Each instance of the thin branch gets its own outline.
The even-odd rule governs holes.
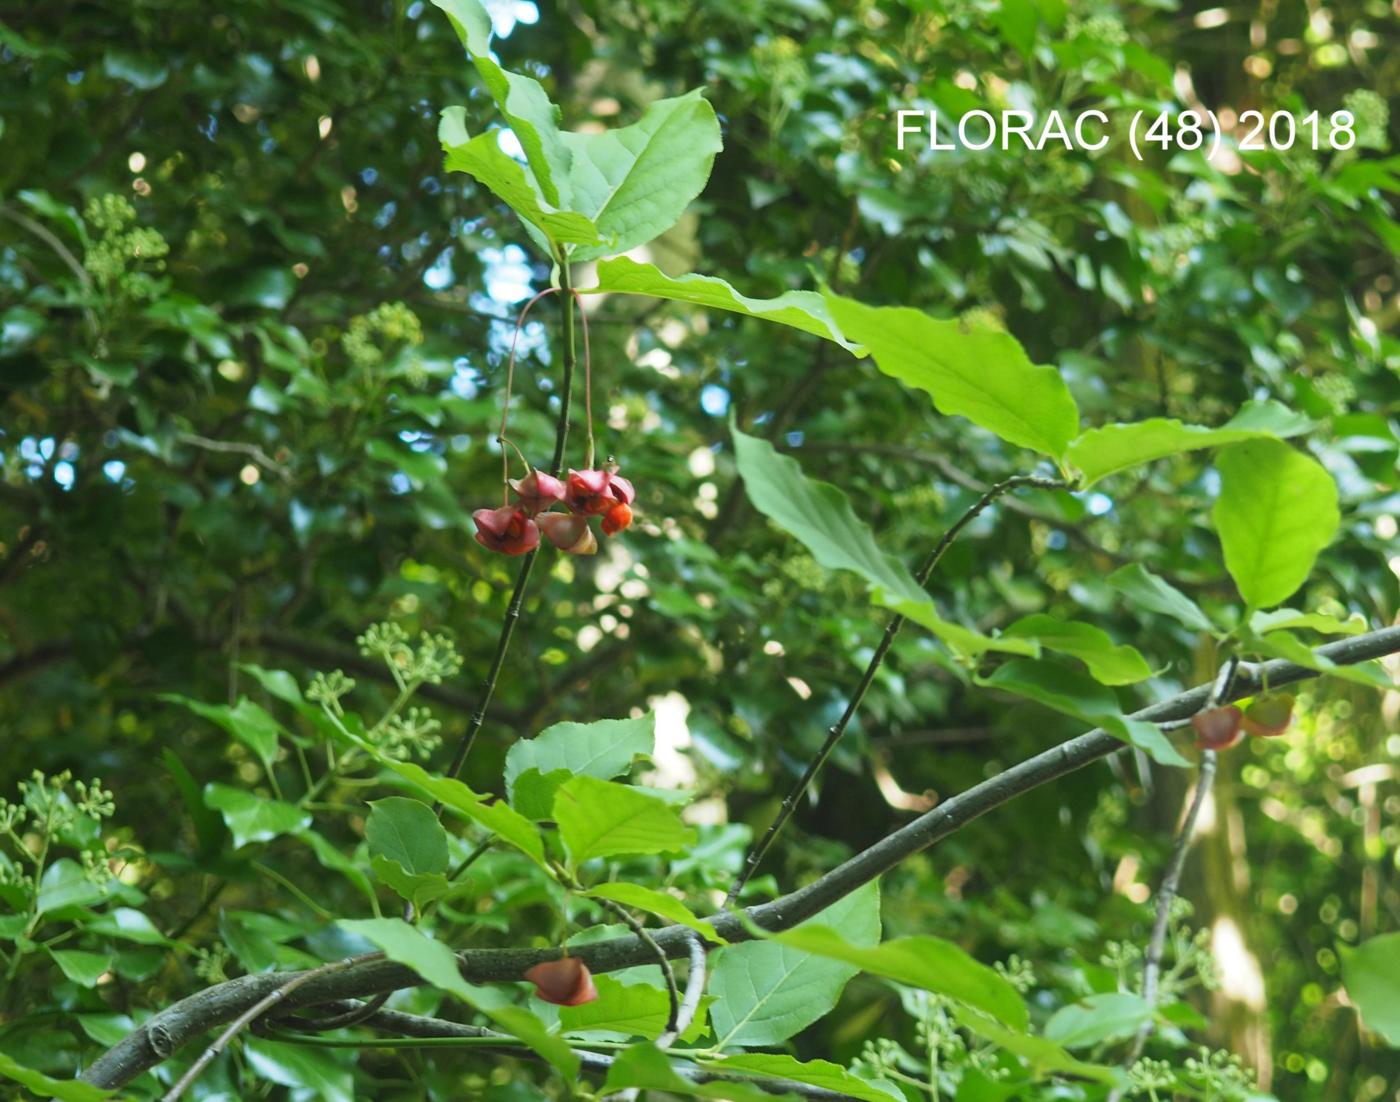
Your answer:
[[[191,433],[183,433],[176,437],[178,441],[207,451],[230,454],[239,454],[247,456],[260,466],[284,480],[289,480],[293,477],[290,469],[274,460],[258,445],[249,443],[217,440]]]
[[[86,291],[92,291],[92,278],[82,264],[63,242],[44,225],[15,210],[0,205],[0,214],[14,222],[43,241],[72,272]]]
[[[176,1102],[195,1081],[205,1068],[224,1050],[241,1031],[249,1026],[261,1015],[283,1000],[297,989],[316,980],[345,970],[358,963],[384,957],[381,952],[361,956],[345,958],[293,976],[258,1001],[237,1017],[213,1043],[207,1047],[179,1080],[162,1097],[161,1102]]]
[[[660,968],[669,999],[669,1008],[666,1031],[670,1032],[679,1030],[680,998],[676,977],[667,953],[656,943],[649,932],[620,904],[613,900],[601,897],[594,897],[593,901],[598,903],[624,923],[652,952]]]
[[[1050,748],[949,799],[854,856],[806,886],[770,902],[718,915],[713,922],[718,935],[733,943],[753,939],[747,921],[766,931],[788,930],[982,816],[1021,795],[1123,749],[1125,743],[1099,728]],[[202,990],[155,1014],[94,1062],[80,1078],[99,1087],[117,1088],[171,1056],[182,1044],[236,1017],[292,976],[258,973]],[[423,980],[409,968],[389,961],[372,961],[333,975],[321,976],[285,999],[288,1006],[302,1006],[421,985]],[[532,966],[557,957],[557,949],[470,949],[457,954],[463,977],[470,983],[515,982]],[[1314,653],[1339,665],[1350,665],[1400,653],[1400,626],[1392,626],[1320,646]],[[653,950],[634,935],[578,946],[572,951],[595,975],[651,962]],[[1319,677],[1317,670],[1280,659],[1242,669],[1221,699],[1222,704],[1259,692],[1266,683],[1272,689]],[[1133,713],[1131,719],[1160,724],[1191,717],[1210,699],[1212,685],[1201,685]],[[652,940],[673,958],[689,953],[690,928],[674,925],[652,931]]]
[[[1195,789],[1174,841],[1162,883],[1157,895],[1153,927],[1144,960],[1143,997],[1151,1013],[1138,1029],[1128,1054],[1122,1062],[1129,1068],[1140,1056],[1154,1028],[1153,1016],[1158,1002],[1160,974],[1172,908],[1178,894],[1180,879],[1198,820],[1213,782],[1217,766],[1217,753],[1213,749],[1202,752],[1201,765]],[[1238,660],[1232,657],[1221,667],[1200,710],[1204,712],[1214,708],[1227,696],[1239,666]],[[1122,1088],[1115,1088],[1109,1096],[1109,1102],[1117,1102],[1122,1096]]]
[[[890,619],[882,638],[838,721],[829,729],[823,745],[809,762],[800,778],[784,798],[777,814],[757,845],[751,850],[741,871],[729,890],[724,905],[726,909],[733,906],[782,829],[795,811],[804,794],[843,736],[906,620],[902,614],[897,614]],[[1016,488],[1060,489],[1066,485],[1061,481],[1016,475],[992,486],[948,528],[919,569],[915,579],[921,588],[925,587],[945,553],[965,527],[998,498]]]
[[[543,1063],[544,1058],[522,1046],[522,1042],[517,1038],[482,1027],[397,1011],[382,1010],[367,1020],[365,1025],[408,1040],[387,1044],[383,1047],[409,1047],[415,1040],[421,1043],[444,1040],[482,1042],[479,1051],[504,1053],[516,1058]],[[692,1082],[746,1082],[772,1093],[792,1093],[821,1102],[855,1102],[851,1097],[842,1093],[786,1079],[708,1072],[685,1066],[672,1068],[679,1076]],[[276,1037],[285,1042],[333,1047],[375,1048],[374,1040],[310,1039],[292,1036]],[[596,1074],[605,1074],[613,1064],[615,1057],[586,1050],[576,1050],[582,1070]]]

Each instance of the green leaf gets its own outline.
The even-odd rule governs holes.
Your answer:
[[[370,803],[371,810],[365,828],[365,835],[371,854],[384,857],[399,865],[408,874],[440,874],[446,871],[449,861],[447,834],[436,816],[428,806],[420,801],[401,797],[391,797]]]
[[[143,912],[130,907],[117,907],[105,911],[85,924],[85,931],[97,935],[122,939],[139,944],[154,945],[172,944]]]
[[[604,974],[593,977],[599,996],[594,1001],[571,1007],[561,1007],[558,1015],[562,1032],[605,1031],[631,1037],[657,1038],[664,1030],[669,1016],[670,1000],[665,991],[647,984],[625,984]]]
[[[1255,611],[1247,623],[1251,631],[1261,635],[1272,631],[1300,629],[1309,630],[1328,635],[1355,635],[1365,632],[1367,625],[1365,618],[1357,612],[1344,621],[1328,615],[1316,613],[1306,613],[1286,608],[1280,608],[1270,611]]]
[[[398,918],[379,918],[358,920],[340,920],[338,925],[349,933],[361,936],[385,953],[387,958],[410,968],[429,983],[461,999],[485,1013],[499,1026],[518,1038],[552,1064],[571,1081],[578,1076],[579,1059],[561,1038],[550,1034],[539,1019],[518,1007],[491,1008],[480,1005],[471,987],[462,977],[457,958],[447,946],[430,938],[419,929]]]
[[[1142,655],[1132,646],[1115,644],[1105,632],[1088,624],[1062,621],[1047,614],[1033,614],[1016,621],[1006,629],[1005,636],[1034,639],[1044,648],[1071,656],[1083,662],[1095,679],[1106,685],[1122,685],[1141,681],[1151,676],[1151,671]]]
[[[1028,1010],[1016,989],[995,970],[977,961],[952,942],[930,936],[904,937],[873,946],[852,944],[839,929],[808,923],[787,932],[770,935],[770,940],[825,958],[842,961],[864,971],[939,994],[982,1010],[1015,1030],[1024,1030],[1028,1023]]]
[[[928,602],[928,596],[900,561],[880,549],[867,525],[856,517],[845,494],[835,486],[805,477],[797,460],[777,452],[770,443],[732,428],[737,466],[749,499],[757,509],[806,546],[820,565],[832,569],[853,571],[894,598],[917,604]]]
[[[260,797],[244,790],[217,783],[209,783],[204,788],[205,804],[220,812],[233,837],[235,849],[254,842],[264,842],[284,834],[295,833],[311,825],[312,818],[309,813],[289,803]]]
[[[698,1065],[704,1070],[729,1075],[741,1076],[749,1074],[769,1078],[782,1078],[837,1092],[867,1102],[903,1102],[904,1097],[892,1086],[877,1086],[855,1075],[840,1065],[822,1060],[802,1061],[784,1054],[748,1053],[701,1060]]]
[[[67,858],[60,858],[45,869],[40,882],[37,900],[38,913],[49,913],[72,907],[85,907],[107,898],[116,887],[112,881],[97,886],[86,876],[83,869],[77,862]]]
[[[666,1055],[649,1042],[628,1047],[614,1059],[599,1095],[605,1097],[627,1089],[636,1089],[718,1100],[722,1102],[772,1102],[773,1095],[747,1083],[729,1080],[703,1083],[682,1077],[669,1062]]]
[[[737,466],[747,494],[754,507],[800,541],[823,567],[854,572],[875,587],[875,601],[927,628],[960,654],[977,655],[993,649],[1033,655],[1039,651],[1034,641],[992,638],[941,619],[931,599],[900,561],[880,549],[867,525],[856,517],[845,494],[835,486],[805,477],[797,461],[776,451],[769,442],[748,435],[732,426]]]
[[[1161,764],[1176,766],[1189,765],[1155,724],[1124,717],[1114,692],[1095,681],[1056,663],[1014,659],[999,667],[988,677],[975,678],[982,686],[1000,689],[1029,699],[1103,729],[1144,751]]]
[[[454,811],[470,819],[524,853],[543,869],[553,875],[544,857],[543,843],[534,824],[503,802],[486,803],[486,798],[476,793],[460,781],[433,776],[416,763],[395,761],[378,754],[369,744],[361,741],[360,745],[386,766]]]
[[[581,894],[587,897],[608,899],[626,906],[653,914],[696,931],[714,944],[727,944],[726,940],[717,934],[710,922],[700,919],[681,901],[666,893],[630,883],[611,882],[597,885]]]
[[[1340,521],[1335,481],[1316,460],[1284,443],[1272,440],[1257,440],[1230,446],[1219,454],[1216,464],[1221,476],[1221,489],[1211,514],[1220,537],[1226,565],[1246,603],[1252,608],[1267,608],[1279,604],[1293,594],[1306,579],[1319,552],[1332,540]]]
[[[957,320],[936,320],[917,310],[900,307],[872,307],[827,292],[827,304],[845,338],[864,344],[882,372],[930,394],[939,413],[963,416],[1013,444],[1026,447],[1059,460],[1078,431],[1078,409],[1056,367],[1033,365],[1019,343],[1006,332]]]
[[[354,1102],[352,1069],[342,1064],[333,1051],[277,1042],[257,1037],[248,1037],[244,1044],[244,1053],[251,1069],[262,1080],[311,1091],[310,1097],[327,1102]]]
[[[954,652],[965,656],[976,657],[993,651],[1035,657],[1040,654],[1039,644],[1034,640],[1004,636],[989,636],[941,618],[930,598],[917,602],[894,598],[883,589],[877,589],[873,595],[875,602],[927,629]]]
[[[113,1097],[113,1093],[76,1080],[59,1080],[24,1066],[0,1050],[0,1075],[19,1083],[34,1093],[43,1097],[58,1099],[62,1102],[96,1102]]]
[[[857,355],[865,355],[865,349],[846,340],[832,318],[822,294],[809,291],[789,291],[770,299],[754,299],[741,294],[723,279],[695,274],[670,277],[654,266],[621,256],[599,263],[597,272],[598,286],[581,290],[582,294],[611,293],[644,295],[737,313],[788,326],[836,343]]]
[[[1200,608],[1189,597],[1139,564],[1134,563],[1120,568],[1107,577],[1108,584],[1124,594],[1137,605],[1148,610],[1172,617],[1190,629],[1207,633],[1214,630],[1214,625]]]
[[[275,719],[263,708],[245,697],[241,697],[235,705],[211,705],[176,694],[160,694],[157,699],[181,705],[196,714],[217,724],[253,750],[267,771],[271,772],[277,753],[278,739],[282,729]]]
[[[1331,677],[1372,688],[1391,690],[1397,687],[1379,663],[1374,661],[1352,664],[1339,664],[1318,653],[1285,630],[1275,630],[1252,641],[1251,648],[1266,656],[1284,659]]]
[[[299,684],[295,677],[285,670],[271,670],[252,663],[242,663],[237,667],[251,676],[271,695],[299,709],[306,706],[306,702],[301,692]]]
[[[1078,1060],[1053,1041],[1010,1028],[986,1015],[963,1006],[954,1006],[953,1011],[954,1017],[961,1026],[991,1042],[1006,1051],[1026,1061],[1035,1075],[1042,1078],[1054,1074],[1070,1075],[1099,1082],[1114,1084],[1122,1083],[1125,1077],[1120,1069],[1092,1064]]]
[[[1343,944],[1336,946],[1341,960],[1343,978],[1347,994],[1367,1028],[1378,1034],[1393,1048],[1400,1048],[1400,933],[1391,933],[1369,939],[1354,948]]]
[[[110,969],[113,959],[113,953],[98,953],[79,950],[49,950],[49,954],[66,977],[74,983],[85,988],[94,988],[101,977]]]
[[[624,252],[653,240],[673,226],[704,187],[722,143],[718,121],[710,105],[697,89],[681,96],[653,102],[635,124],[598,133],[564,133],[559,136],[571,154],[567,208],[585,214],[595,225],[607,244],[575,248],[570,259],[581,261]]]
[[[655,716],[649,713],[638,718],[600,720],[590,723],[562,722],[551,726],[534,738],[514,741],[506,755],[504,777],[507,793],[514,804],[516,780],[521,774],[532,768],[545,775],[564,769],[572,775],[585,775],[607,780],[628,772],[636,758],[649,756],[653,750],[655,738]]]
[[[450,884],[442,872],[426,873],[412,873],[405,869],[398,861],[385,856],[376,854],[371,857],[371,866],[378,880],[402,898],[413,904],[415,911],[421,914],[425,905],[433,900],[441,898],[450,891]]]
[[[561,189],[567,189],[571,155],[558,128],[559,110],[549,99],[543,87],[536,80],[502,69],[490,53],[492,26],[489,14],[479,0],[432,0],[448,17],[487,88],[523,149],[536,185],[545,201],[557,209],[570,207]]]
[[[543,774],[538,768],[529,768],[515,778],[511,801],[516,810],[529,819],[537,822],[550,819],[553,813],[554,798],[559,788],[575,775],[571,770],[557,769]]]
[[[1273,400],[1248,402],[1235,417],[1218,429],[1186,424],[1174,419],[1157,418],[1139,422],[1107,425],[1084,432],[1069,445],[1065,458],[1082,473],[1085,487],[1108,475],[1164,457],[1193,450],[1223,446],[1257,438],[1284,438],[1305,432],[1313,426],[1310,420]]]
[[[1139,995],[1123,992],[1109,992],[1090,995],[1062,1007],[1051,1016],[1043,1029],[1046,1039],[1070,1048],[1090,1046],[1106,1040],[1130,1036],[1153,1017],[1152,1007]]]
[[[771,938],[719,949],[708,990],[717,998],[711,1009],[711,1022],[719,1047],[765,1045],[780,1043],[825,1016],[835,1005],[846,984],[860,968],[843,960],[829,959]],[[816,915],[810,922],[840,929],[847,943],[856,946],[876,946],[880,937],[879,892],[874,880]],[[799,925],[791,934],[799,934],[805,928]]]
[[[439,135],[445,154],[444,170],[470,174],[514,210],[521,218],[538,229],[550,242],[587,245],[603,243],[597,228],[588,218],[575,212],[558,210],[544,199],[527,169],[500,149],[500,131],[488,131],[467,140],[464,122],[465,108],[449,107],[444,110]]]
[[[626,854],[648,854],[680,851],[695,842],[695,831],[683,824],[676,812],[662,800],[643,794],[628,786],[587,776],[578,776],[562,786],[556,794],[553,817],[574,866],[593,858]]]

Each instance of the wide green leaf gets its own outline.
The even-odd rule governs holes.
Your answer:
[[[559,1013],[560,1029],[564,1032],[604,1031],[625,1036],[654,1039],[664,1031],[669,1017],[670,999],[663,989],[646,984],[625,984],[606,975],[592,977],[599,996],[596,1000],[576,1006],[561,1007]]]
[[[1305,582],[1319,552],[1333,539],[1340,522],[1336,483],[1317,460],[1278,440],[1257,440],[1229,446],[1216,457],[1222,485],[1211,515],[1223,547],[1225,564],[1247,604],[1252,608],[1269,608],[1286,600]]]
[[[285,834],[295,833],[311,825],[312,818],[309,812],[286,802],[261,797],[242,789],[218,783],[209,783],[203,789],[205,804],[220,812],[233,837],[235,848],[256,842],[264,842]]]
[[[1014,337],[998,329],[958,320],[937,320],[915,309],[900,307],[872,307],[827,292],[827,304],[844,337],[865,346],[882,372],[928,393],[941,414],[963,416],[1007,441],[1059,460],[1078,431],[1078,409],[1070,392],[1056,367],[1034,365]]]
[[[637,123],[596,133],[562,133],[561,143],[572,154],[567,185],[567,207],[586,216],[596,225],[606,244],[575,247],[570,259],[581,261],[624,252],[648,242],[672,227],[707,183],[715,156],[722,147],[720,128],[713,109],[697,89],[681,96],[652,102]]]
[[[1338,945],[1344,983],[1349,1000],[1356,1007],[1365,1026],[1379,1035],[1392,1047],[1400,1049],[1400,933],[1391,933],[1369,939],[1355,947]]]
[[[421,913],[426,904],[447,894],[451,885],[443,873],[414,873],[407,871],[398,861],[376,854],[371,856],[371,866],[378,880],[404,899],[412,904],[416,912]]]
[[[1172,617],[1190,629],[1201,632],[1212,632],[1215,626],[1197,604],[1179,590],[1135,562],[1118,569],[1107,577],[1108,584],[1126,596],[1135,604],[1145,609]]]
[[[1047,1039],[1069,1048],[1086,1047],[1103,1041],[1132,1035],[1146,1022],[1152,1018],[1153,1012],[1151,1005],[1139,995],[1127,992],[1107,992],[1086,996],[1057,1010],[1045,1024],[1044,1034]]]
[[[999,667],[989,676],[976,678],[979,684],[1021,696],[1105,730],[1142,750],[1162,765],[1185,766],[1190,764],[1173,746],[1156,725],[1124,716],[1115,694],[1102,684],[1073,670],[1054,663],[1013,658]]]
[[[606,899],[656,915],[671,922],[691,928],[715,944],[727,944],[724,938],[718,935],[711,923],[699,918],[680,900],[664,892],[625,882],[610,882],[597,885],[582,893],[587,897]]]
[[[516,740],[506,753],[504,777],[507,794],[516,805],[516,780],[528,770],[535,769],[545,776],[561,770],[571,775],[585,775],[608,780],[628,772],[636,759],[652,754],[655,740],[655,716],[650,713],[638,718],[606,719],[589,723],[563,722],[551,726],[534,738]]]
[[[553,816],[572,863],[576,866],[592,858],[619,855],[649,854],[681,851],[695,842],[695,831],[682,822],[674,809],[665,802],[626,785],[579,775],[561,787],[556,794]]]
[[[383,952],[387,958],[410,968],[429,983],[482,1010],[499,1026],[520,1039],[571,1080],[578,1075],[579,1059],[561,1038],[550,1034],[541,1021],[519,1007],[489,1008],[480,1004],[477,996],[461,974],[457,958],[447,946],[430,938],[416,927],[397,917],[356,920],[340,920],[338,925],[347,932],[363,937]]]
[[[845,339],[833,319],[822,294],[810,291],[789,291],[772,298],[758,299],[743,295],[724,279],[696,274],[669,276],[653,265],[641,263],[623,255],[598,264],[596,286],[581,290],[585,294],[607,293],[644,295],[737,313],[788,326],[831,341],[861,357],[865,349]]]
[[[719,950],[708,989],[717,999],[711,1009],[711,1022],[719,1047],[767,1045],[780,1043],[824,1016],[834,1007],[848,981],[859,971],[859,965],[818,955],[779,940],[764,939]],[[809,922],[841,930],[846,942],[854,946],[875,946],[880,938],[879,891],[874,880],[816,915]],[[802,925],[790,933],[801,933]]]
[[[1018,619],[1005,630],[1005,636],[1034,639],[1044,648],[1068,655],[1082,661],[1096,680],[1106,685],[1124,685],[1147,679],[1152,672],[1143,656],[1131,645],[1117,644],[1102,630],[1091,625],[1072,621],[1063,621],[1047,614],[1035,614]]]
[[[389,797],[370,803],[371,810],[365,826],[365,835],[371,854],[389,859],[411,874],[440,874],[446,871],[449,861],[447,835],[438,818],[427,805],[420,801],[401,797]]]
[[[80,950],[49,950],[49,955],[68,979],[81,987],[94,988],[98,981],[112,967],[113,953],[99,953]]]
[[[455,779],[434,776],[415,763],[396,761],[378,754],[381,763],[452,810],[470,819],[524,853],[543,869],[553,875],[544,857],[543,842],[535,825],[503,801],[492,802]],[[374,754],[373,748],[362,742],[361,746]]]
[[[1029,1013],[1019,993],[1001,974],[979,962],[951,942],[933,936],[915,936],[896,939],[877,945],[853,944],[840,929],[814,922],[771,936],[771,940],[818,956],[849,963],[862,971],[928,990],[984,1011],[1015,1030],[1025,1030]]]
[[[1256,438],[1284,438],[1307,431],[1313,425],[1310,420],[1273,400],[1248,402],[1235,417],[1219,428],[1187,424],[1174,419],[1156,418],[1140,422],[1112,424],[1086,431],[1069,445],[1066,457],[1081,473],[1085,487],[1110,474],[1167,456],[1204,448],[1218,447]]]

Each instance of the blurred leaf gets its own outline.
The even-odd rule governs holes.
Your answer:
[[[210,783],[204,787],[204,797],[206,805],[220,812],[233,837],[235,849],[256,842],[268,841],[284,834],[296,833],[311,824],[311,814],[297,807],[278,800],[262,798],[244,790],[218,783]]]
[[[1082,661],[1096,680],[1106,685],[1124,685],[1147,679],[1152,672],[1142,655],[1130,645],[1114,643],[1105,632],[1088,624],[1060,620],[1047,614],[1035,614],[1017,620],[1006,629],[1005,636],[1034,639],[1044,648],[1071,656]]]
[[[1378,1034],[1393,1048],[1400,1048],[1400,933],[1393,933],[1371,938],[1355,947],[1337,944],[1347,994],[1366,1027]]]
[[[1318,553],[1332,541],[1340,522],[1335,481],[1316,460],[1280,441],[1261,440],[1232,445],[1216,458],[1221,477],[1220,493],[1212,510],[1212,519],[1220,536],[1226,566],[1250,608],[1269,608],[1292,596],[1308,577]]]
[[[1090,1046],[1108,1040],[1131,1036],[1153,1016],[1152,1008],[1140,995],[1124,992],[1109,992],[1085,996],[1060,1008],[1047,1021],[1044,1032],[1047,1039],[1070,1048]]]
[[[581,894],[588,897],[608,899],[632,908],[650,913],[695,930],[713,944],[727,944],[725,940],[717,934],[710,922],[700,919],[680,900],[664,892],[625,882],[608,882],[594,886]]]
[[[1214,632],[1214,625],[1197,604],[1180,591],[1152,573],[1140,564],[1134,563],[1118,569],[1107,577],[1108,584],[1123,593],[1134,603],[1145,609],[1172,617],[1193,631]]]

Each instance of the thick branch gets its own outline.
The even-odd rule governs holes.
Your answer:
[[[798,924],[996,807],[1123,748],[1123,742],[1100,729],[1057,745],[942,803],[803,888],[742,912],[760,928],[776,932]],[[81,1076],[85,1082],[116,1089],[165,1059],[198,1035],[232,1020],[292,976],[286,973],[243,977],[204,990],[162,1010],[101,1057]],[[392,962],[375,961],[309,983],[285,999],[288,1007],[369,995],[423,983],[416,973]],[[463,977],[474,983],[519,981],[528,967],[557,957],[557,949],[472,949],[459,954]],[[652,949],[634,935],[577,947],[575,953],[595,974],[652,962]],[[1322,646],[1317,653],[1335,663],[1349,665],[1400,652],[1400,627],[1390,627]],[[1266,683],[1271,689],[1317,677],[1317,670],[1279,660],[1241,670],[1221,703],[1254,694]],[[1202,685],[1134,713],[1133,719],[1160,723],[1189,718],[1210,698],[1211,685]],[[653,931],[653,940],[673,958],[687,954],[691,931],[678,924]],[[730,942],[752,938],[739,911],[716,916],[715,929]]]

